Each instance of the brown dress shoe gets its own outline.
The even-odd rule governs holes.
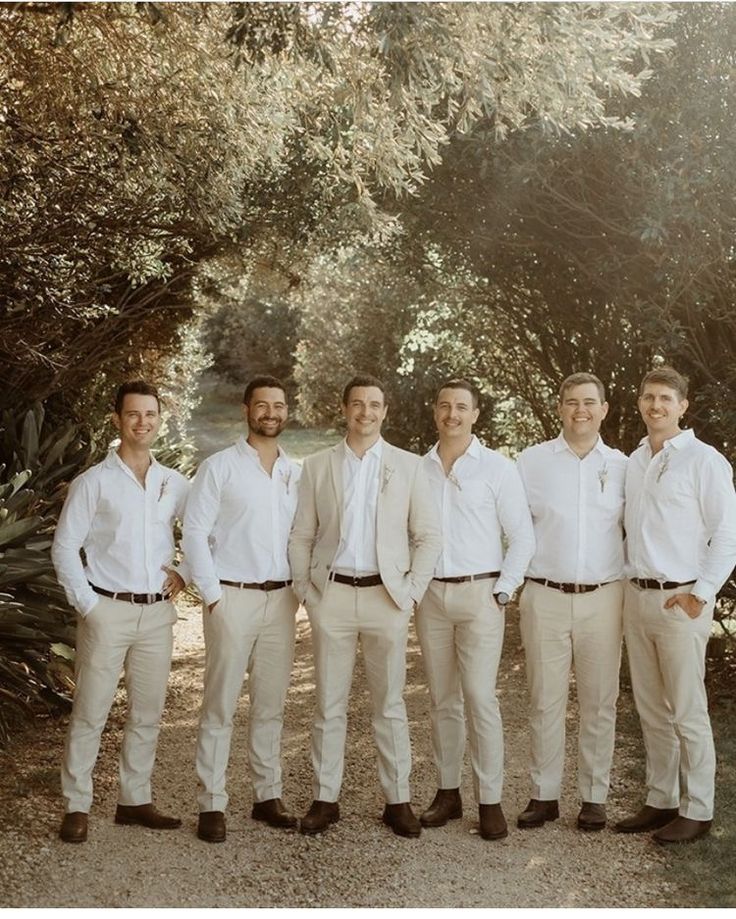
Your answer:
[[[709,833],[712,824],[712,820],[701,821],[681,816],[678,816],[669,823],[652,834],[652,838],[658,843],[662,845],[692,842]]]
[[[422,826],[429,828],[444,826],[449,820],[461,818],[463,811],[459,788],[453,789],[438,789],[433,801],[427,810],[422,813],[419,819]]]
[[[545,822],[556,820],[559,816],[559,806],[557,800],[546,800],[530,799],[526,809],[517,817],[517,826],[523,829],[541,827]]]
[[[482,838],[488,840],[495,840],[504,838],[508,836],[508,831],[507,824],[500,803],[489,805],[479,804],[479,833]]]
[[[414,814],[408,801],[397,804],[386,804],[382,817],[383,823],[391,828],[396,835],[413,838],[421,835],[421,824]]]
[[[177,818],[164,816],[156,810],[152,803],[136,806],[117,805],[115,817],[115,823],[125,825],[139,825],[153,829],[175,829],[181,827],[181,820]]]
[[[213,843],[217,843],[225,841],[226,837],[226,825],[224,813],[220,811],[199,812],[197,835],[201,840]]]
[[[339,806],[337,802],[329,802],[314,800],[307,814],[300,820],[299,827],[301,833],[307,835],[315,835],[320,833],[327,829],[330,825],[337,822],[340,817]]]
[[[645,804],[637,813],[616,823],[615,827],[616,831],[624,833],[639,833],[659,829],[674,820],[678,815],[678,808],[664,809],[656,808]]]
[[[87,840],[88,826],[88,814],[81,812],[71,812],[65,814],[61,826],[59,834],[60,838],[65,842],[72,843],[81,843]]]
[[[605,828],[607,820],[605,805],[600,803],[584,802],[583,803],[577,819],[577,825],[580,830],[587,831],[599,831]]]
[[[252,819],[259,821],[266,822],[269,826],[277,828],[295,828],[297,825],[297,818],[291,814],[287,812],[280,798],[276,798],[258,802],[254,802],[251,814]]]

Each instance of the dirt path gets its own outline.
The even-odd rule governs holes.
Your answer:
[[[483,842],[475,831],[477,814],[467,770],[462,789],[467,816],[443,828],[423,832],[418,840],[397,839],[379,820],[382,808],[362,665],[357,668],[351,701],[345,782],[341,799],[342,821],[320,838],[273,830],[249,819],[251,799],[244,745],[247,701],[241,700],[229,772],[228,840],[222,845],[205,844],[196,838],[196,782],[193,763],[203,664],[200,612],[192,606],[182,606],[169,694],[154,780],[156,802],[163,811],[183,816],[183,829],[168,833],[113,825],[117,783],[116,760],[125,705],[121,693],[116,701],[95,774],[95,800],[87,845],[69,846],[56,838],[63,805],[59,793],[59,769],[65,723],[43,725],[0,758],[3,805],[0,814],[0,907],[338,907],[634,907],[683,905],[682,895],[667,877],[663,852],[646,838],[620,836],[610,831],[589,835],[576,831],[577,796],[572,776],[575,759],[572,738],[568,742],[568,767],[560,820],[535,831],[517,831],[514,818],[528,800],[526,694],[515,612],[510,613],[499,687],[506,737],[506,778],[504,806],[511,830],[503,842]],[[313,668],[308,623],[300,618],[296,662],[287,707],[284,740],[285,803],[301,814],[311,802],[309,742],[313,705]],[[436,788],[429,741],[428,701],[418,644],[412,631],[408,661],[407,701],[414,753],[412,783],[415,805],[420,809],[430,801]],[[609,814],[617,818],[639,801],[641,782],[638,746],[623,737],[618,745]],[[628,698],[623,700],[623,719],[630,717]],[[575,713],[571,707],[569,734],[574,735]]]

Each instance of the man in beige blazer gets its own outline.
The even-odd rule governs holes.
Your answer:
[[[381,427],[388,411],[383,384],[372,376],[355,376],[345,387],[342,404],[348,432],[344,442],[305,459],[299,487],[299,500],[288,548],[295,592],[307,608],[313,635],[317,698],[312,740],[314,802],[300,824],[301,833],[317,834],[339,819],[338,799],[343,775],[347,706],[358,642],[362,647],[373,708],[373,722],[379,761],[379,777],[387,801],[382,820],[399,836],[419,836],[422,827],[410,808],[409,778],[411,759],[407,717],[403,697],[408,622],[431,578],[441,547],[439,524],[426,477],[417,456],[390,445],[381,438]]]

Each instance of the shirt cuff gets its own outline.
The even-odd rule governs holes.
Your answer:
[[[715,585],[703,579],[698,579],[692,587],[691,593],[695,595],[701,599],[706,601],[706,604],[715,601],[716,592]]]
[[[85,592],[83,596],[80,597],[75,605],[75,607],[82,617],[86,617],[98,603],[100,599],[100,595],[90,589],[89,593]]]
[[[222,589],[219,581],[209,581],[205,584],[198,584],[201,596],[208,607],[217,602],[222,598]]]

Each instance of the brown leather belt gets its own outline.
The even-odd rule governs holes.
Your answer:
[[[562,583],[551,581],[547,579],[536,578],[530,577],[529,580],[568,594],[578,594],[591,592],[596,590],[603,586],[612,582],[604,582],[596,584],[586,584]]]
[[[220,580],[220,584],[241,589],[249,589],[267,591],[271,591],[281,589],[292,585],[292,580],[280,581],[268,581],[260,583],[250,582],[238,582],[227,580]]]
[[[361,577],[357,576],[348,576],[331,572],[328,579],[338,583],[349,585],[355,587],[368,587],[377,586],[383,583],[382,579],[380,574],[365,576]]]
[[[488,572],[471,575],[439,578],[439,577],[433,578],[433,580],[443,583],[448,583],[457,584],[471,582],[488,579],[497,578],[501,575],[499,570],[494,572]]]
[[[138,594],[127,592],[112,592],[98,587],[90,583],[91,588],[98,594],[114,599],[139,605],[149,605],[169,599],[160,593],[148,594]]]
[[[647,579],[631,578],[631,582],[641,589],[652,589],[667,590],[674,589],[678,587],[688,586],[697,583],[695,579],[683,582],[665,581],[661,581],[654,579]]]

